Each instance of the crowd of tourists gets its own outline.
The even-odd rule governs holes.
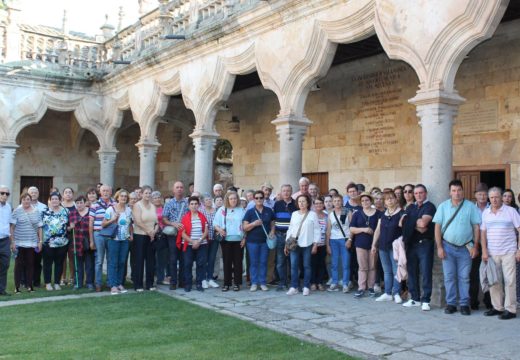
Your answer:
[[[113,295],[128,292],[124,284],[130,284],[136,292],[153,291],[157,285],[168,285],[170,290],[199,291],[217,287],[224,291],[242,291],[244,277],[250,292],[268,291],[273,287],[291,296],[302,293],[305,297],[316,291],[352,293],[355,298],[372,297],[377,302],[392,301],[405,307],[429,311],[432,292],[432,275],[435,252],[442,262],[446,295],[444,313],[470,315],[472,309],[478,309],[481,297],[486,308],[485,315],[508,319],[516,317],[520,254],[518,239],[520,218],[513,191],[477,184],[474,202],[464,198],[463,185],[458,179],[449,183],[449,198],[437,207],[429,201],[426,187],[421,184],[366,190],[362,184],[348,183],[343,196],[335,188],[321,195],[317,185],[301,177],[297,193],[287,183],[274,193],[271,183],[264,183],[259,190],[242,191],[242,198],[235,187],[225,190],[220,184],[214,185],[213,194],[201,194],[190,189],[187,197],[183,182],[174,182],[171,196],[165,196],[146,185],[130,191],[120,188],[113,195],[111,186],[99,184],[76,197],[72,188],[52,189],[47,204],[39,202],[39,190],[35,187],[28,188],[20,195],[20,204],[13,211],[8,201],[10,189],[0,185],[0,295],[9,295],[5,288],[11,253],[14,257],[14,294],[42,287],[49,291],[56,291],[67,285],[77,289],[84,287],[100,293],[106,285]],[[223,279],[218,279],[222,259]]]

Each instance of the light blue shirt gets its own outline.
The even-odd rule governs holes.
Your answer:
[[[243,237],[242,220],[245,214],[245,211],[242,207],[238,206],[233,209],[227,209],[227,213],[224,205],[217,210],[213,223],[214,226],[217,226],[226,231],[226,241],[241,241]]]
[[[473,240],[473,225],[481,225],[481,214],[477,206],[470,201],[465,200],[460,210],[449,226],[445,229],[447,223],[457,209],[457,206],[453,205],[451,199],[441,202],[432,221],[441,226],[441,230],[444,230],[444,234],[443,239],[452,244],[458,246],[462,246]]]
[[[3,206],[0,202],[0,238],[5,238],[10,236],[10,230],[11,216],[12,210],[11,206],[7,201]]]

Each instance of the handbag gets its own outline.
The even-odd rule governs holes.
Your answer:
[[[277,244],[277,240],[276,236],[272,236],[272,237],[268,234],[262,222],[262,229],[263,229],[266,236],[266,242],[269,249],[271,250],[275,249]],[[255,209],[255,212],[259,220],[262,221],[260,216],[258,212]]]
[[[169,226],[165,226],[162,230],[162,232],[164,235],[171,236],[176,236],[177,234],[177,228],[176,228],[173,226],[167,225]]]
[[[306,218],[309,213],[309,211],[308,211],[303,218],[299,226],[297,233],[295,237],[291,236],[287,239],[285,244],[286,248],[290,251],[294,251],[298,246],[298,238],[300,234],[302,226]]]
[[[99,230],[99,234],[106,237],[115,238],[117,235],[118,230],[118,226],[117,221],[112,223],[111,223]],[[114,211],[116,211],[115,209],[114,207]]]
[[[164,233],[164,229],[161,231],[160,229],[155,235],[154,240],[152,243],[152,245],[156,251],[162,250],[167,248],[169,247],[168,242],[168,240],[166,234]]]
[[[214,237],[216,241],[220,242],[225,240],[225,237],[223,236],[218,232],[216,232],[215,237]],[[225,208],[224,211],[224,231],[226,231],[226,222],[227,212],[227,208]]]

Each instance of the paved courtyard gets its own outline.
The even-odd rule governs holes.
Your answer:
[[[308,298],[301,295],[289,296],[275,291],[251,293],[247,290],[223,292],[218,289],[210,289],[202,293],[195,291],[186,294],[183,290],[170,291],[162,285],[160,291],[175,298],[180,299],[233,316],[250,321],[262,326],[313,342],[322,343],[348,354],[364,358],[407,359],[451,359],[455,360],[470,359],[520,359],[519,319],[504,321],[495,317],[489,318],[483,316],[483,310],[473,312],[471,316],[463,316],[458,313],[451,315],[444,314],[442,309],[434,308],[429,312],[422,312],[419,307],[409,309],[393,303],[376,303],[372,298],[355,299],[352,294],[313,292]]]

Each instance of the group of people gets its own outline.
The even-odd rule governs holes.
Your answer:
[[[0,186],[0,294],[5,295],[6,276],[11,250],[15,255],[15,293],[21,292],[22,283],[29,292],[39,285],[42,260],[45,289],[49,291],[61,289],[62,276],[67,257],[74,287],[102,291],[105,256],[107,263],[107,282],[112,294],[125,293],[126,270],[129,260],[134,291],[154,290],[157,284],[169,284],[170,291],[182,288],[187,291],[221,287],[222,291],[241,291],[245,265],[249,291],[268,291],[271,284],[288,295],[302,294],[307,297],[312,291],[351,292],[356,284],[355,297],[373,296],[376,301],[393,301],[406,307],[418,307],[429,312],[432,292],[432,273],[435,249],[442,262],[446,292],[446,314],[452,314],[460,309],[461,314],[468,315],[479,306],[479,287],[484,289],[485,315],[509,319],[516,317],[517,299],[517,273],[520,256],[518,237],[520,218],[512,191],[478,184],[475,194],[476,202],[464,199],[462,182],[451,180],[449,187],[450,198],[437,207],[428,200],[426,187],[421,184],[382,189],[376,187],[367,192],[362,184],[348,183],[344,197],[334,188],[321,197],[318,186],[301,177],[298,191],[294,193],[291,185],[285,183],[275,195],[271,183],[264,183],[259,191],[249,190],[240,198],[237,188],[231,187],[225,194],[222,185],[216,184],[211,195],[192,191],[186,198],[184,184],[179,181],[174,183],[171,197],[164,198],[147,185],[130,192],[121,188],[112,196],[111,186],[100,185],[73,199],[74,191],[67,187],[62,193],[53,188],[47,205],[38,201],[39,191],[33,186],[20,196],[20,205],[12,212],[8,202],[9,188]],[[224,278],[222,285],[218,284],[219,248],[222,256]],[[195,282],[192,270],[195,262]]]

